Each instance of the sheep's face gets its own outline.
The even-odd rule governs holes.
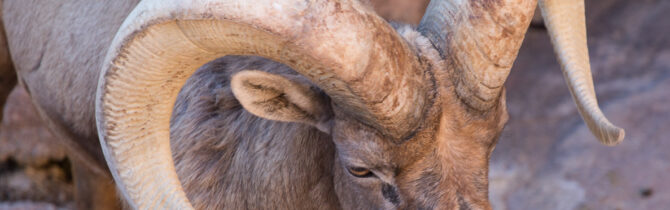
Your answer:
[[[243,71],[232,77],[232,89],[240,103],[250,112],[268,119],[297,122],[309,124],[331,135],[336,148],[335,164],[333,169],[335,189],[343,209],[490,209],[487,197],[488,159],[507,118],[504,103],[487,113],[473,113],[457,99],[454,92],[442,89],[441,98],[435,102],[412,137],[401,141],[389,139],[373,128],[349,115],[347,111],[331,104],[323,94],[308,84],[277,75],[256,71]]]
[[[239,1],[222,2],[208,0],[182,1],[144,0],[130,13],[111,44],[103,65],[95,103],[98,132],[106,159],[126,198],[138,208],[157,208],[168,206],[185,209],[191,207],[169,162],[145,162],[141,160],[168,160],[170,154],[166,134],[171,104],[180,85],[202,63],[225,54],[260,55],[291,67],[309,83],[302,83],[298,79],[254,71],[242,71],[233,76],[231,84],[235,96],[247,111],[266,119],[307,124],[331,135],[337,150],[334,163],[336,191],[345,208],[456,209],[490,209],[486,196],[488,158],[506,119],[503,96],[504,84],[516,57],[537,4],[536,0],[513,0],[431,1],[415,33],[394,30],[389,24],[357,1],[267,1],[250,4]],[[566,79],[581,115],[592,132],[606,145],[615,145],[623,140],[625,132],[608,121],[598,107],[590,71],[586,41],[583,0],[540,0],[540,6]],[[308,82],[315,82],[336,101],[332,102]],[[145,181],[157,172],[165,173],[164,179]]]
[[[385,138],[372,128],[345,116],[336,109],[332,132],[333,140],[337,148],[334,172],[336,191],[344,209],[490,209],[488,202],[488,161],[499,134],[506,120],[504,105],[494,114],[476,119],[467,116],[466,111],[456,104],[434,107],[435,112],[426,118],[422,127],[414,137],[401,143],[395,143]]]

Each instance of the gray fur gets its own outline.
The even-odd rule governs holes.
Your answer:
[[[227,56],[208,64],[200,69],[190,78],[178,97],[171,125],[171,144],[178,174],[191,201],[197,209],[222,209],[224,206],[231,209],[337,209],[339,205],[333,194],[332,168],[334,153],[334,146],[329,136],[312,127],[302,124],[273,121],[260,118],[245,111],[235,98],[230,88],[229,80],[231,75],[238,71],[249,69],[262,70],[294,77],[294,72],[286,66],[258,57]]]
[[[204,66],[190,78],[177,98],[171,124],[171,144],[178,174],[190,200],[198,209],[371,209],[454,209],[466,205],[473,209],[488,209],[486,171],[491,147],[507,119],[503,96],[497,106],[485,113],[474,113],[458,99],[451,83],[454,79],[429,41],[417,32],[406,27],[398,30],[417,51],[426,70],[438,82],[433,105],[415,135],[402,144],[391,142],[377,131],[346,114],[332,103],[323,108],[331,111],[332,136],[306,124],[273,121],[260,118],[245,111],[233,95],[229,85],[231,74],[246,69],[262,70],[310,84],[286,66],[258,57],[230,56],[218,59]],[[94,118],[94,98],[102,59],[116,31],[138,0],[86,2],[82,0],[4,0],[2,13],[11,55],[20,81],[29,91],[38,109],[49,126],[88,167],[98,170],[97,176],[110,177],[100,150]],[[349,166],[368,167],[376,176],[358,179],[347,172]],[[327,99],[316,86],[312,91]]]

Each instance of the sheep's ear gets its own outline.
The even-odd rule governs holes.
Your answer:
[[[298,122],[311,125],[324,132],[330,133],[332,113],[328,99],[321,94],[318,90],[310,88],[311,86],[305,82],[299,82],[296,80],[290,80],[285,77],[261,71],[253,70],[246,70],[237,73],[231,77],[231,84],[232,92],[243,107],[249,112],[257,116],[267,119],[288,122]]]

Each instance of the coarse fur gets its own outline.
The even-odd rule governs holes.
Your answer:
[[[421,66],[435,88],[429,95],[429,107],[422,117],[418,128],[403,142],[390,141],[376,129],[349,114],[335,103],[317,86],[285,65],[264,58],[249,56],[227,56],[206,64],[189,79],[178,96],[170,125],[171,144],[177,172],[191,202],[198,209],[374,209],[491,209],[488,200],[488,160],[507,118],[503,91],[488,110],[475,110],[462,100],[456,89],[461,73],[447,64],[432,42],[409,26],[396,25],[396,30],[417,54]],[[89,4],[79,0],[46,1],[34,0],[4,0],[2,12],[10,52],[22,85],[29,91],[41,115],[57,136],[65,140],[65,144],[78,160],[77,164],[91,169],[81,171],[100,177],[99,182],[112,183],[98,142],[94,116],[95,92],[104,55],[121,23],[138,1],[103,1]],[[266,72],[248,75],[259,80],[234,89],[231,83],[235,75],[249,70]],[[84,209],[114,206],[107,202],[94,203],[78,207]],[[352,167],[369,170],[370,176],[355,177]],[[254,88],[272,97],[250,95]],[[247,105],[239,103],[249,98],[257,98]],[[306,115],[285,117],[297,111]],[[495,5],[481,9],[496,10]]]
[[[384,140],[375,130],[333,109],[333,129],[338,131],[331,136],[305,124],[271,121],[254,116],[243,110],[229,88],[229,77],[233,72],[248,69],[263,70],[282,75],[296,75],[293,71],[282,65],[259,58],[226,57],[210,63],[189,80],[176,103],[172,126],[172,145],[179,175],[190,199],[196,207],[206,209],[228,207],[274,209],[323,209],[416,208],[431,209],[454,208],[463,203],[481,208],[489,208],[487,201],[487,164],[491,146],[501,127],[504,107],[473,118],[452,92],[449,75],[435,51],[421,53],[423,64],[431,67],[436,80],[443,88],[435,93],[434,103],[422,130],[406,143],[399,145]],[[23,0],[4,2],[3,19],[7,29],[10,50],[19,76],[51,130],[65,140],[71,151],[79,151],[84,166],[100,171],[106,170],[97,142],[93,111],[95,88],[102,56],[124,16],[128,14],[137,1],[103,2],[96,4],[84,4],[73,1],[52,1]],[[378,177],[361,180],[350,175],[345,169],[351,161],[366,167],[374,167]],[[427,40],[404,25],[399,31],[418,51],[432,48]],[[370,141],[353,141],[362,137]],[[110,180],[108,174],[98,175]],[[82,11],[77,14],[63,11]]]
[[[385,140],[374,130],[341,113],[335,113],[332,136],[307,123],[282,122],[265,119],[249,113],[239,102],[230,85],[231,77],[241,71],[253,70],[266,72],[288,78],[300,85],[307,86],[321,99],[313,102],[332,108],[323,92],[286,66],[260,57],[227,56],[203,66],[187,81],[176,102],[171,127],[171,140],[177,171],[190,200],[196,209],[219,209],[224,207],[235,209],[340,209],[367,209],[381,207],[389,209],[442,209],[468,205],[472,208],[490,208],[487,203],[487,172],[488,158],[498,134],[507,118],[504,104],[492,112],[475,118],[458,111],[440,114],[441,109],[431,110],[429,125],[408,142],[398,145]],[[402,36],[421,53],[426,61],[441,71],[445,70],[437,54],[425,37],[406,25],[395,25]],[[351,163],[374,168],[379,179],[371,178],[361,181],[363,188],[351,183],[358,181],[344,169]],[[435,99],[439,103],[449,101],[446,107],[463,110],[468,107],[453,102],[456,98],[453,94]],[[436,72],[438,77],[447,77],[446,72]],[[272,86],[272,81],[265,81],[265,87]],[[462,179],[475,184],[462,184]],[[370,141],[356,141],[363,137]],[[431,147],[427,145],[439,145],[442,147]]]
[[[220,209],[224,207],[232,209],[339,209],[338,201],[333,195],[334,190],[331,170],[334,156],[334,146],[328,135],[308,125],[298,123],[282,122],[264,119],[251,114],[243,108],[233,94],[230,84],[230,76],[239,71],[250,69],[265,71],[290,77],[297,77],[296,73],[284,65],[258,57],[228,56],[211,62],[197,71],[187,82],[176,102],[171,127],[171,145],[178,173],[190,199],[197,209]]]

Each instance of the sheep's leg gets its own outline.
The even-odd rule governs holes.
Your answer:
[[[0,122],[2,121],[3,117],[4,110],[4,106],[9,95],[11,91],[14,87],[16,84],[16,75],[13,68],[11,65],[7,66],[3,63],[1,64],[0,65]]]
[[[0,20],[0,123],[3,118],[3,112],[5,103],[12,89],[16,86],[17,80],[16,74],[10,55],[6,37],[4,28],[4,24]],[[2,1],[0,1],[0,12],[2,9]]]
[[[111,177],[105,174],[100,174],[97,172],[92,170],[85,164],[75,159],[77,158],[71,158],[73,177],[75,187],[74,190],[75,203],[76,209],[94,209],[98,210],[115,209],[121,209],[121,202],[118,198],[116,188]]]

